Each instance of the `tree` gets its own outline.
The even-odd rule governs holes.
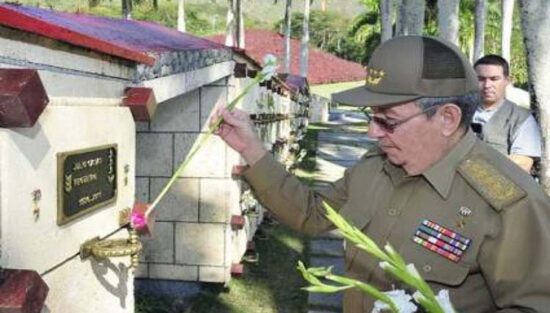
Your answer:
[[[381,42],[391,39],[393,37],[392,22],[393,8],[391,0],[380,0],[379,10],[380,12],[380,20],[381,38]]]
[[[311,10],[309,23],[310,35],[310,45],[336,55],[345,59],[361,63],[365,63],[369,54],[370,41],[367,43],[360,38],[366,38],[371,41],[371,37],[363,37],[357,33],[361,32],[366,28],[377,28],[377,15],[374,11],[374,19],[369,19],[367,25],[361,26],[358,25],[359,29],[353,30],[355,24],[359,17],[355,18],[351,26],[349,24],[349,19],[341,14],[334,11]],[[291,33],[291,38],[300,39],[303,31],[303,22],[304,16],[302,12],[296,12],[292,14]],[[274,30],[280,31],[284,31],[284,20],[279,20],[274,27]],[[378,44],[379,40],[375,39],[374,47]],[[362,22],[363,15],[357,23]]]
[[[442,0],[437,1],[438,11],[438,19],[439,37],[447,40],[453,43],[458,46],[459,44],[459,10],[460,0]]]
[[[291,49],[290,41],[291,37],[292,19],[292,14],[291,10],[292,0],[286,0],[285,4],[284,27],[284,39],[285,37],[284,44],[284,73],[290,73]]]
[[[512,29],[513,23],[513,18],[514,0],[502,0],[501,6],[502,14],[502,20],[501,43],[501,54],[503,58],[510,62],[511,50]]]
[[[522,27],[527,57],[529,83],[531,95],[531,105],[538,114],[539,119],[542,131],[543,148],[543,152],[541,160],[542,165],[541,178],[541,184],[546,193],[550,195],[550,137],[549,135],[550,125],[550,90],[548,86],[550,83],[550,59],[548,55],[550,48],[550,20],[548,16],[550,12],[550,1],[544,0],[520,0],[521,15]]]
[[[226,34],[225,45],[230,46],[234,46],[235,44],[235,15],[234,0],[228,0],[228,6],[226,22]]]
[[[178,0],[178,11],[177,30],[183,32],[187,31],[186,30],[185,23],[185,17],[184,0]]]
[[[478,59],[484,55],[485,32],[486,16],[486,0],[476,0],[475,11],[475,35],[474,44],[473,59],[474,61]]]
[[[400,0],[402,1],[398,11],[398,19],[396,35],[420,35],[423,33],[424,25],[425,0]]]
[[[122,17],[125,19],[131,19],[132,7],[132,0],[122,0]]]
[[[304,13],[303,28],[303,32],[301,41],[300,58],[300,76],[307,77],[308,69],[308,57],[309,49],[308,51],[309,39],[309,26],[310,4],[310,0],[304,0]]]
[[[245,47],[245,39],[244,22],[244,18],[242,4],[242,0],[236,0],[235,5],[236,5],[235,10],[237,18],[236,27],[235,31],[236,35],[237,46],[242,49],[246,48]]]

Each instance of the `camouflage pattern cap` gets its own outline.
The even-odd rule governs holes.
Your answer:
[[[365,85],[331,95],[334,102],[357,106],[387,106],[415,100],[424,97],[436,97],[457,96],[478,91],[478,84],[477,77],[470,62],[455,45],[437,38],[418,36],[400,36],[386,41],[376,48],[371,57],[368,64]]]

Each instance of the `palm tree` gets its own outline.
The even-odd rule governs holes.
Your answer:
[[[236,29],[235,29],[237,45],[239,48],[244,49],[245,47],[245,42],[244,21],[244,17],[243,13],[242,0],[236,0],[235,6],[236,4],[236,6],[235,10],[237,18]]]
[[[398,22],[397,35],[421,35],[424,28],[424,24],[425,0],[399,0],[402,1],[398,11]]]
[[[181,32],[185,32],[186,31],[185,22],[185,15],[184,4],[184,0],[178,0],[178,13],[177,26],[177,30]]]
[[[394,9],[392,5],[391,0],[380,0],[379,8],[380,16],[381,40],[383,42],[392,38],[393,37],[392,22],[393,9]]]
[[[310,0],[304,0],[304,13],[303,28],[303,32],[301,41],[300,62],[300,76],[307,77],[308,69],[308,56],[309,50],[308,52],[309,38],[309,26],[310,4]]]
[[[459,44],[459,10],[460,0],[445,0],[443,1],[437,1],[438,11],[438,17],[439,37],[447,40],[453,43],[458,46]]]
[[[122,0],[122,16],[123,18],[128,20],[131,19],[132,5],[132,0]]]
[[[502,20],[501,43],[501,56],[510,62],[511,46],[512,30],[513,22],[513,18],[514,0],[502,0],[501,7],[502,5]]]
[[[226,34],[225,45],[230,46],[234,46],[235,44],[235,15],[234,0],[228,0],[228,7],[226,23]]]
[[[486,14],[486,0],[476,0],[475,11],[475,35],[474,44],[473,59],[474,61],[478,59],[483,56],[484,52],[484,38],[485,34]]]
[[[291,29],[292,11],[291,13],[292,0],[286,0],[285,4],[284,27],[284,38],[285,36],[284,45],[284,73],[290,73],[291,48],[290,44],[291,34]]]
[[[550,1],[544,0],[520,0],[522,27],[527,57],[529,81],[532,101],[532,106],[538,114],[542,132],[543,147],[541,181],[542,186],[546,193],[550,195],[550,105],[550,89],[547,88],[550,83],[550,59],[547,52],[550,50],[550,19],[547,18],[550,13]]]

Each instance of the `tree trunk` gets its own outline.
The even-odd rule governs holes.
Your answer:
[[[98,4],[99,6],[99,4],[101,0],[88,0],[88,7],[91,8],[96,7]]]
[[[321,10],[322,12],[326,12],[327,8],[327,0],[321,0]]]
[[[528,79],[530,87],[531,97],[531,105],[538,114],[539,119],[542,131],[542,140],[543,152],[541,160],[542,165],[541,178],[541,184],[546,193],[550,195],[550,90],[548,87],[550,84],[550,58],[548,54],[550,50],[550,19],[547,18],[550,14],[550,1],[546,0],[520,0],[522,27],[527,58],[528,70]]]
[[[243,13],[242,0],[236,0],[236,11],[235,9],[237,21],[236,26],[236,35],[237,45],[239,48],[244,49],[245,47],[245,40],[244,21],[244,17]]]
[[[155,11],[158,11],[159,6],[158,5],[158,0],[153,0],[153,7]]]
[[[122,0],[122,16],[123,18],[128,20],[132,19],[131,15],[132,9],[132,0]]]
[[[474,62],[484,55],[484,41],[486,18],[486,0],[475,0],[475,32],[474,47],[474,51],[473,58]]]
[[[399,8],[399,13],[398,11],[399,19],[399,27],[397,30],[397,35],[422,35],[424,26],[425,0],[401,0],[402,2]]]
[[[459,8],[460,0],[445,0],[437,2],[438,8],[438,15],[439,37],[447,40],[459,46]]]
[[[291,73],[290,67],[291,49],[290,45],[291,27],[292,12],[291,11],[292,0],[286,0],[285,6],[284,27],[284,73]]]
[[[403,6],[403,0],[389,0],[393,2],[393,8],[395,11],[395,24],[394,35],[396,36],[400,36],[401,34],[401,29],[404,27],[402,26],[404,21],[401,19],[403,18],[402,14],[401,9]]]
[[[186,32],[185,17],[184,0],[178,0],[178,13],[177,26],[177,30],[181,32]]]
[[[234,46],[236,42],[235,41],[235,21],[234,4],[234,0],[228,0],[228,7],[226,23],[226,34],[225,45],[230,46]]]
[[[309,38],[309,26],[310,4],[310,0],[304,0],[304,11],[303,28],[303,32],[301,41],[300,62],[300,76],[307,77],[308,71],[308,56],[309,50],[308,52]]]
[[[513,20],[514,0],[502,0],[502,21],[501,44],[501,56],[510,62],[511,50],[511,44],[512,32]]]
[[[381,35],[381,42],[391,39],[393,37],[392,22],[392,16],[393,8],[391,0],[380,0],[379,10],[380,10]]]

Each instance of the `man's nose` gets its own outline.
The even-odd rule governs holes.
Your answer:
[[[490,80],[483,80],[481,84],[481,87],[484,88],[489,88],[493,86],[493,85]]]
[[[386,133],[383,128],[379,126],[376,122],[372,121],[369,124],[367,134],[370,138],[377,139],[382,137],[387,134]]]

